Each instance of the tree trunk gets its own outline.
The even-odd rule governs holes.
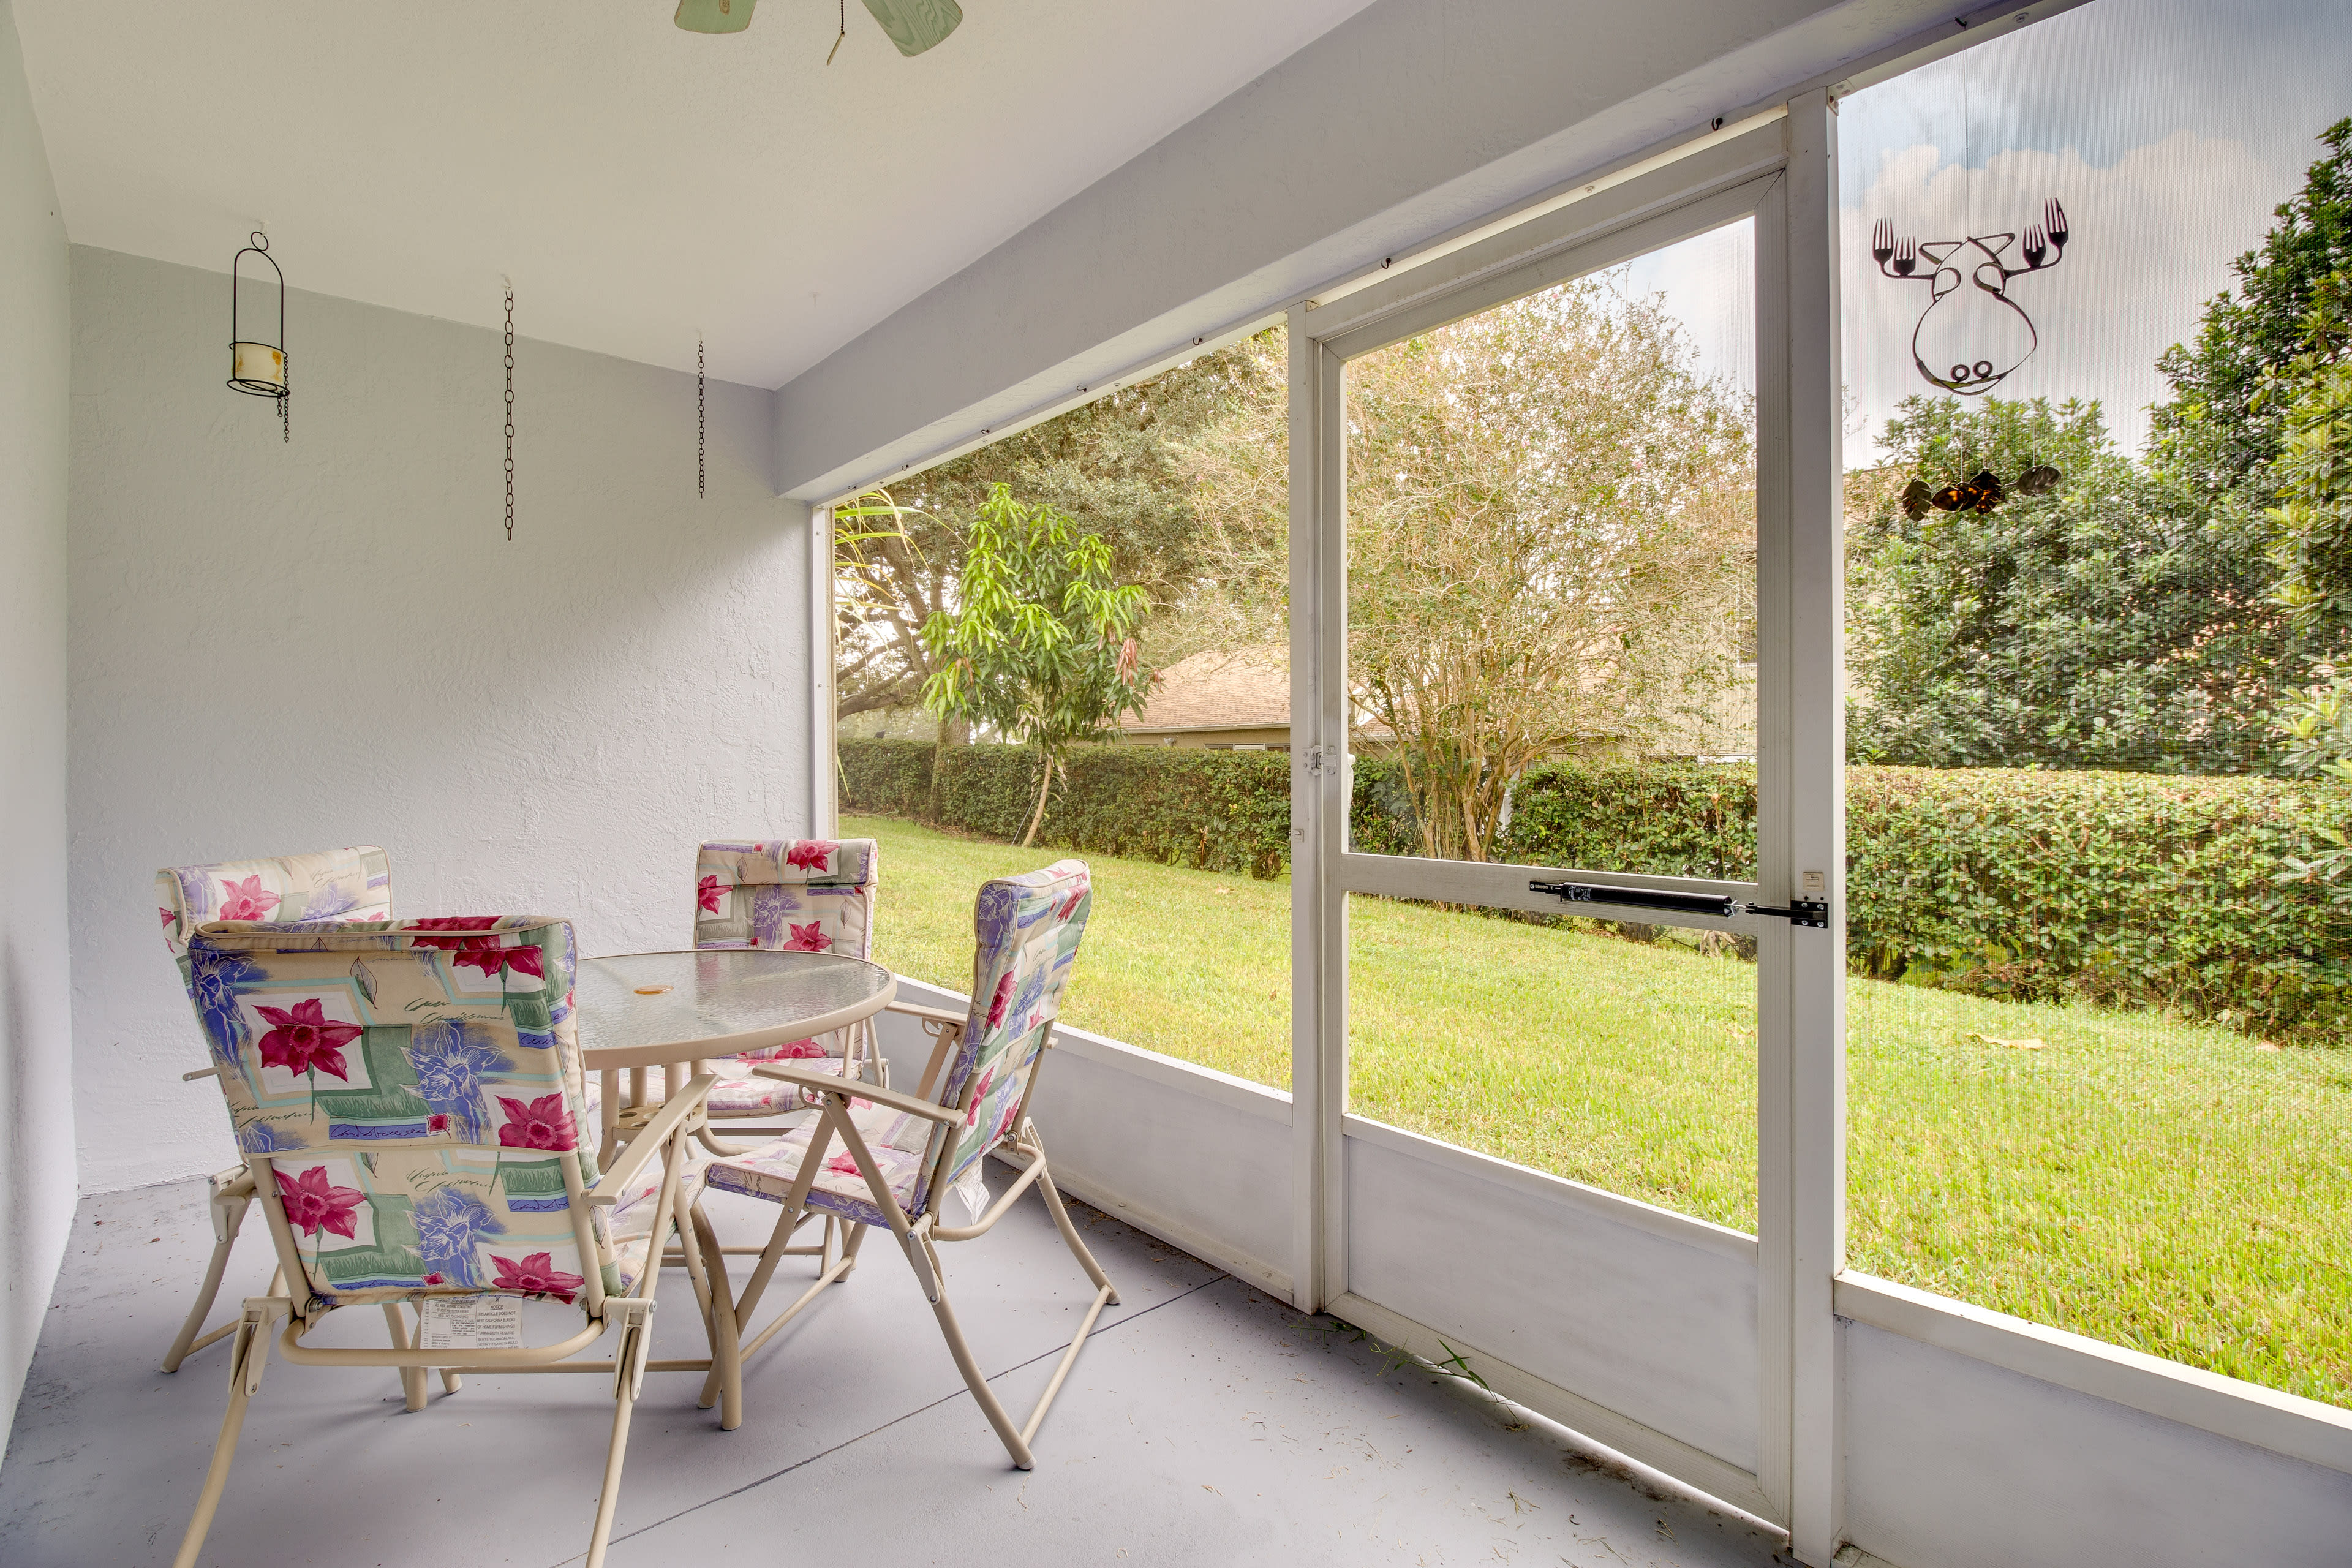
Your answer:
[[[942,717],[938,721],[934,748],[929,779],[929,786],[925,810],[925,819],[936,826],[942,821],[944,813],[944,796],[942,774],[944,756],[949,744],[950,721]]]
[[[1026,848],[1031,847],[1041,826],[1055,770],[1054,758],[1041,750],[1043,763],[1040,789],[1034,812],[1019,847]]]

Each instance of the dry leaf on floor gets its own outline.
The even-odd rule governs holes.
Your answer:
[[[1979,1033],[1973,1033],[1967,1037],[1983,1043],[2020,1049],[2037,1050],[2046,1048],[2046,1043],[2039,1038],[2004,1038],[1992,1037]]]

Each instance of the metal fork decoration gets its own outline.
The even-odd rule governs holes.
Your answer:
[[[1931,297],[1913,331],[1914,365],[1930,384],[1964,396],[1988,393],[2026,361],[2038,346],[2038,334],[2030,317],[2008,294],[2011,279],[2056,267],[2072,235],[2063,205],[2054,197],[2045,202],[2042,221],[2022,232],[1923,242],[1896,234],[1890,220],[1874,223],[1871,252],[1885,278],[1930,284]],[[2012,267],[2003,258],[2015,244],[2024,264]]]

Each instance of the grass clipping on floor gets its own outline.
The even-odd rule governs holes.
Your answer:
[[[2148,1014],[2011,1003],[1854,978],[1848,982],[1848,1263],[1855,1269],[2314,1399],[2352,1407],[2352,1051],[2321,1047],[2267,1051],[2243,1036]],[[1756,1228],[1756,969],[1738,959],[1359,896],[1349,909],[1350,1109],[1357,1113],[1743,1231]],[[1290,1083],[1289,884],[1090,854],[1096,902],[1064,1017],[1074,1026],[1280,1089]],[[972,898],[980,880],[1043,867],[1057,854],[950,836],[893,818],[846,817],[841,830],[883,846],[875,957],[902,974],[961,992],[971,985]]]

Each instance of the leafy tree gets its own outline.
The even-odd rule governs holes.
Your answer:
[[[919,702],[922,686],[935,671],[920,634],[930,616],[946,609],[951,595],[953,554],[942,552],[934,520],[896,501],[888,490],[877,488],[835,509],[835,710],[840,718]],[[948,739],[949,721],[941,721],[940,739]]]
[[[2322,283],[2305,321],[2305,350],[2268,379],[2262,401],[2281,413],[2280,448],[2269,473],[2279,504],[2266,510],[2273,529],[2268,558],[2281,574],[2273,598],[2286,610],[2312,657],[2331,661],[2352,639],[2352,322],[2347,322],[2347,304],[2352,304],[2352,272],[2339,272]]]
[[[2263,473],[2277,450],[2281,411],[2259,399],[2267,374],[2284,367],[2302,349],[2303,323],[2323,279],[2352,267],[2352,117],[2337,121],[2318,138],[2329,152],[2310,166],[2304,189],[2274,211],[2279,221],[2257,249],[2245,252],[2231,266],[2240,281],[2237,293],[2218,296],[2209,303],[2194,342],[2176,345],[2160,357],[2158,367],[2172,384],[2174,397],[2150,410],[2159,464],[2185,482],[2219,495],[2249,485],[2261,491]]]
[[[1696,373],[1692,345],[1655,300],[1624,300],[1607,279],[1586,279],[1510,303],[1354,361],[1347,374],[1349,678],[1361,715],[1383,727],[1414,810],[1423,854],[1484,860],[1492,853],[1514,783],[1534,763],[1573,752],[1641,753],[1716,719],[1754,611],[1754,472],[1747,399]],[[1264,382],[1192,449],[1207,547],[1219,553],[1228,601],[1265,616],[1281,605],[1286,575],[1286,476],[1275,436],[1286,411],[1277,383]]]
[[[937,716],[961,715],[994,726],[1009,739],[1034,744],[1041,761],[1038,799],[1020,844],[1028,847],[1038,830],[1054,778],[1075,743],[1115,736],[1120,712],[1140,710],[1150,685],[1134,636],[1149,603],[1140,586],[1114,584],[1110,548],[1098,535],[1080,534],[1070,516],[1048,505],[1024,505],[998,482],[977,510],[965,544],[954,609],[935,613],[922,627],[922,642],[936,668],[922,689],[926,709]]]
[[[2271,578],[2259,522],[2242,509],[2224,509],[2115,450],[2095,404],[1912,397],[1889,422],[1884,443],[1896,462],[1872,485],[1859,485],[1849,535],[1849,755],[1853,761],[1947,767],[2035,765],[2223,774],[2256,770],[2273,746],[2269,712],[2290,641],[2284,611],[2266,600]],[[2011,494],[1996,510],[1907,516],[1897,497],[1910,478],[1936,488],[1988,468],[2012,481],[2037,462],[2060,468],[2063,482],[2042,495]]]
[[[2352,640],[2352,324],[2347,321],[2347,304],[2352,301],[2352,274],[2339,271],[2320,286],[2305,322],[2305,351],[2269,380],[2263,400],[2283,406],[2282,448],[2271,469],[2280,503],[2267,510],[2273,528],[2270,559],[2282,574],[2273,600],[2287,610],[2311,657],[2310,683],[2292,694],[2276,720],[2285,744],[2282,765],[2289,773],[2352,779],[2352,678],[2337,662]],[[2343,827],[2323,827],[2308,856],[2287,856],[2277,879],[2326,885],[2337,902],[2352,908],[2352,836]]]
[[[1238,395],[1261,390],[1268,374],[1279,401],[1284,365],[1246,342],[1199,358],[914,476],[887,492],[871,492],[836,513],[836,602],[843,609],[836,693],[841,715],[915,706],[934,671],[921,647],[920,628],[950,603],[971,523],[997,483],[1069,515],[1078,528],[1107,542],[1115,575],[1141,587],[1164,612],[1200,599],[1199,520],[1180,451]],[[1155,615],[1149,633],[1154,662],[1164,665],[1216,639],[1216,631],[1181,613]],[[960,739],[961,719],[942,721],[941,740]]]

